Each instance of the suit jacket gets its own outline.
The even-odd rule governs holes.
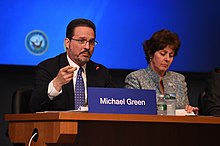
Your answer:
[[[216,70],[217,71],[214,71],[210,72],[208,82],[207,88],[205,90],[205,95],[203,100],[204,106],[204,113],[207,115],[220,115],[220,72]]]
[[[63,53],[53,58],[48,59],[42,62],[37,66],[35,79],[36,79],[34,88],[30,101],[30,107],[32,112],[51,110],[70,110],[74,109],[74,94],[73,81],[71,81],[67,84],[63,85],[62,89],[62,93],[60,94],[52,100],[49,99],[47,91],[48,91],[48,84],[55,78],[58,73],[60,69],[68,65],[69,65],[67,58],[66,53]],[[90,60],[87,64],[86,68],[87,86],[90,87],[114,87],[114,85],[112,81],[111,82],[111,77],[107,69],[107,68],[100,64],[98,64]]]
[[[162,94],[160,91],[160,78],[158,74],[156,73],[148,66],[146,69],[141,69],[133,72],[127,75],[127,76],[125,79],[125,88],[129,88],[144,89],[151,89],[156,90],[156,95]],[[171,71],[167,71],[165,76],[163,78],[163,82],[165,94],[168,93],[176,93],[176,97],[177,101],[176,108],[185,108],[185,105],[189,104],[187,92],[187,85],[185,81],[185,77],[181,74]]]

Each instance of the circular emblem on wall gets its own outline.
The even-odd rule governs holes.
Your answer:
[[[46,35],[43,31],[38,30],[34,30],[30,32],[29,32],[26,37],[25,40],[25,45],[28,51],[32,54],[37,55],[41,55],[47,51],[48,47],[48,39]]]

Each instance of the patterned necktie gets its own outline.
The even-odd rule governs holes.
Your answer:
[[[84,105],[85,103],[85,91],[84,82],[82,76],[83,69],[84,68],[80,67],[77,74],[77,77],[75,85],[75,96],[74,101],[75,105],[75,109],[76,111],[79,107]]]

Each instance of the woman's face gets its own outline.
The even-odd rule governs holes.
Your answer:
[[[169,47],[171,46],[168,46],[166,47],[162,50],[156,51],[152,57],[150,64],[153,70],[159,74],[161,76],[165,75],[164,74],[168,69],[173,61],[174,55],[174,51]]]

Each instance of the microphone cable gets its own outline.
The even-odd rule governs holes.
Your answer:
[[[31,137],[29,141],[28,146],[31,146],[31,143],[33,139],[38,133],[36,133],[38,132],[34,133]]]

